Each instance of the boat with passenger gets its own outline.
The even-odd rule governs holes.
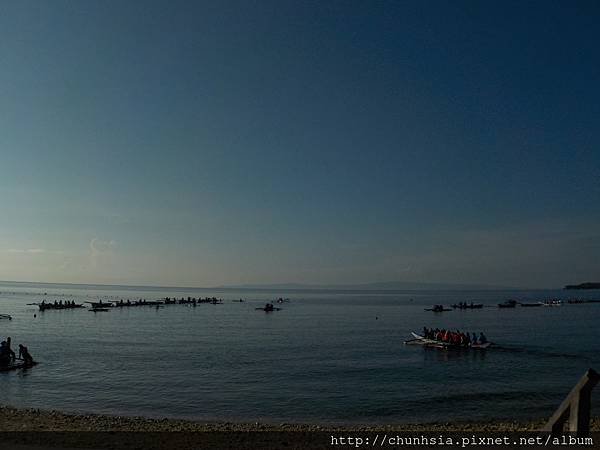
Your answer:
[[[543,305],[549,307],[562,306],[563,303],[562,300],[547,300],[545,301],[544,301]]]
[[[62,300],[58,301],[50,302],[46,302],[44,299],[42,302],[37,304],[39,311],[54,310],[62,310],[75,309],[84,307],[84,305],[75,303],[75,301],[67,301],[69,300],[63,302]]]
[[[25,369],[33,367],[39,363],[34,361],[30,362],[25,361],[21,359],[16,359],[6,364],[0,364],[0,372],[7,372],[20,369]]]
[[[269,312],[280,311],[281,309],[282,308],[274,307],[273,303],[266,303],[264,307],[258,307],[254,309],[259,310],[266,312]]]
[[[486,349],[493,345],[481,331],[478,338],[475,333],[470,334],[462,332],[458,330],[454,331],[446,330],[424,328],[422,334],[412,333],[413,339],[404,342],[407,344],[414,344],[438,348],[467,349]]]
[[[13,370],[32,367],[37,364],[33,359],[26,346],[22,344],[19,344],[18,349],[18,355],[11,349],[11,338],[8,337],[0,343],[0,372],[7,372]]]
[[[430,308],[425,308],[425,311],[440,312],[452,311],[452,309],[448,308],[444,308],[444,306],[442,305],[434,305]]]
[[[112,302],[104,302],[101,300],[98,302],[84,302],[90,304],[92,309],[98,309],[98,308],[102,309],[114,307],[114,306]]]
[[[475,304],[475,303],[471,301],[470,303],[464,302],[460,302],[457,304],[450,305],[455,309],[462,309],[460,310],[467,309],[479,309],[483,308],[483,304],[479,303]]]
[[[515,300],[508,300],[506,301],[498,304],[498,307],[501,308],[515,308],[517,304],[517,301]]]

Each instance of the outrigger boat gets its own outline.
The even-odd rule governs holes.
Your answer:
[[[513,300],[508,300],[504,302],[499,304],[498,305],[499,308],[515,308],[517,304],[517,301]]]
[[[542,302],[526,303],[521,302],[520,305],[522,307],[539,307],[544,305]]]
[[[489,348],[492,344],[491,342],[487,342],[482,344],[470,344],[467,346],[459,345],[437,340],[431,339],[426,338],[416,333],[412,332],[413,339],[405,342],[405,344],[412,344],[421,345],[429,347],[441,348],[460,349],[485,349]]]
[[[0,319],[5,319],[12,320],[12,316],[11,316],[7,314],[0,314]]]

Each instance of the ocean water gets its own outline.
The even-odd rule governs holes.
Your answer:
[[[390,423],[427,421],[540,418],[550,415],[589,366],[600,370],[599,304],[566,305],[558,307],[499,309],[494,305],[511,297],[529,301],[553,298],[600,298],[600,291],[469,291],[321,292],[294,290],[276,292],[23,284],[0,284],[0,313],[13,315],[13,321],[0,320],[0,336],[11,336],[15,347],[24,342],[40,365],[28,370],[0,373],[0,404],[88,413],[100,413],[209,420],[334,423]],[[80,301],[151,298],[194,296],[223,298],[224,304],[177,305],[115,309],[104,313],[93,313],[85,309],[39,312],[33,303],[58,299]],[[484,332],[499,347],[483,351],[450,351],[403,344],[411,333],[425,326]],[[486,304],[485,309],[436,313],[423,311],[427,306],[473,300]],[[254,309],[280,296],[290,298],[280,311],[268,314]],[[600,405],[600,395],[595,394],[592,403]],[[243,297],[246,303],[232,302]]]

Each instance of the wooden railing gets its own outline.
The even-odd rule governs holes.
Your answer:
[[[590,424],[591,396],[591,392],[600,379],[600,375],[592,369],[588,369],[584,375],[571,391],[543,428],[543,431],[549,431],[554,435],[563,433],[566,423],[568,432],[574,432],[579,436],[585,436],[589,434]]]

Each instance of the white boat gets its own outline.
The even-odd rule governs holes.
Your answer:
[[[544,302],[544,306],[550,307],[553,306],[562,306],[562,300],[549,300],[551,301],[546,301]]]

